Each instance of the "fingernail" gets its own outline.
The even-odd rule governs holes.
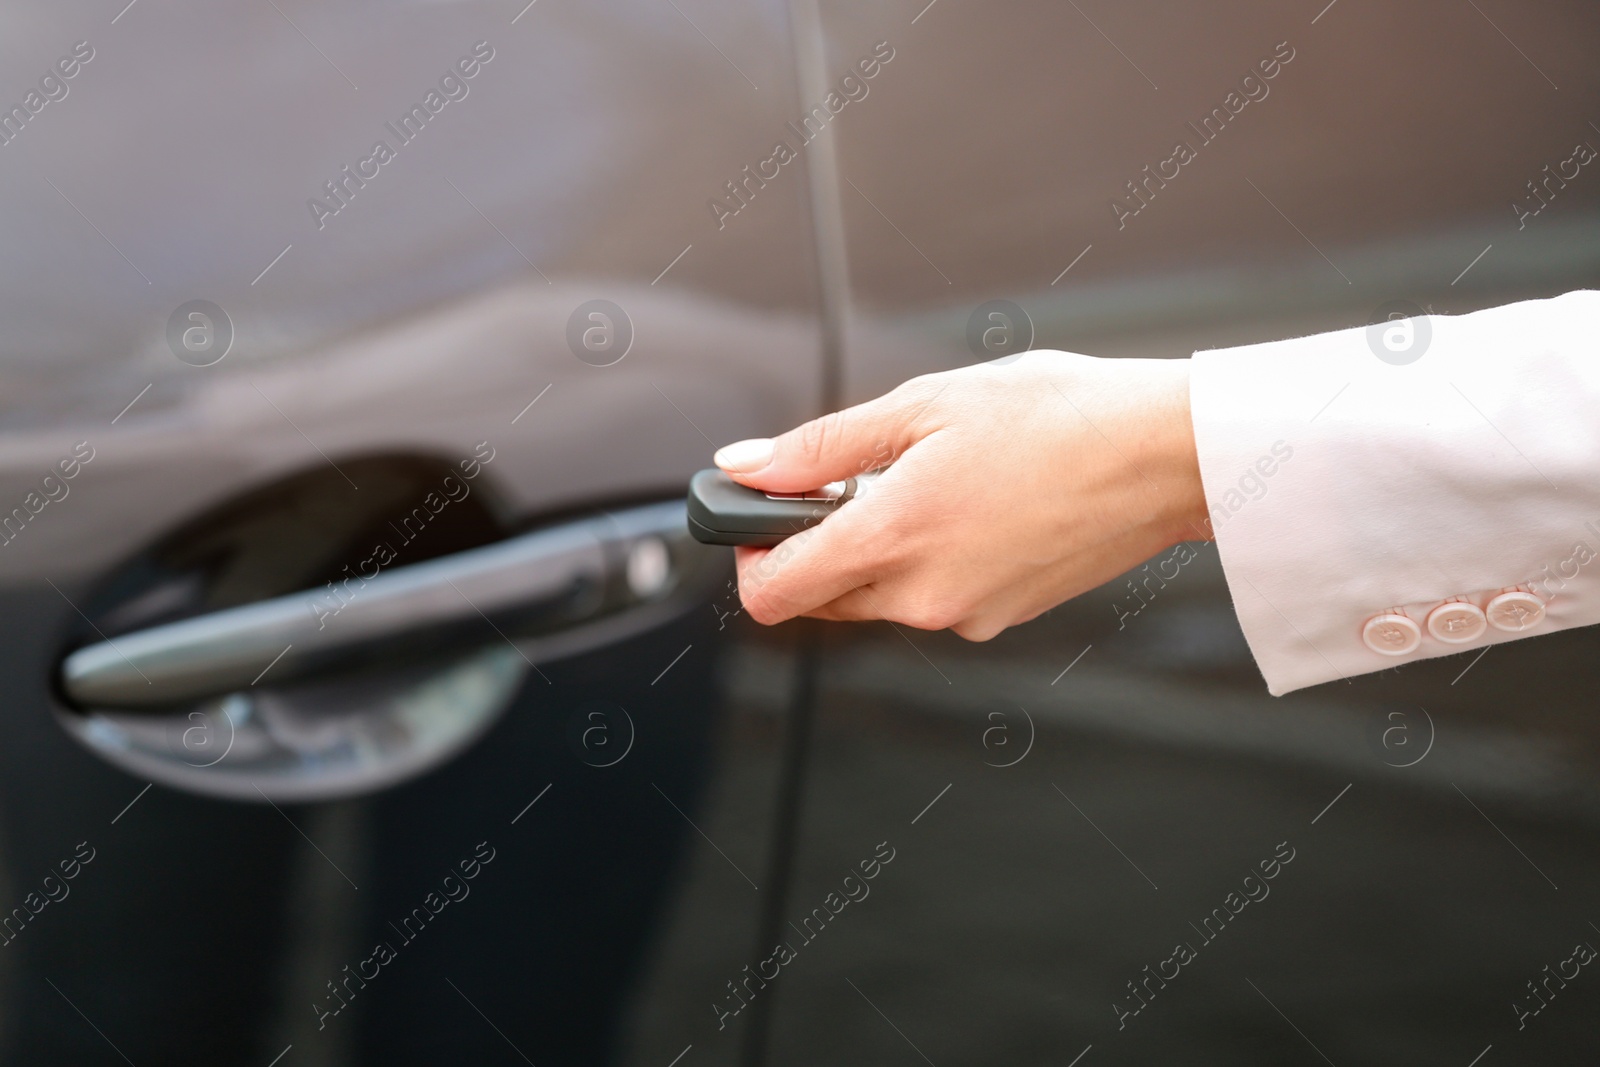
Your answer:
[[[771,462],[774,452],[774,441],[770,439],[748,439],[725,446],[717,451],[713,457],[716,465],[724,470],[739,473],[752,473],[765,467]]]

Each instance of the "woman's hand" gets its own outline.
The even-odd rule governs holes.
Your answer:
[[[1110,579],[1176,543],[1210,537],[1189,412],[1187,360],[1100,359],[1055,351],[1033,351],[1005,364],[988,363],[913,379],[876,400],[814,420],[776,438],[742,441],[717,451],[716,463],[738,482],[770,492],[798,492],[894,463],[863,495],[846,503],[824,521],[771,549],[736,549],[741,600],[753,619],[769,625],[800,615],[839,620],[885,619],[924,629],[949,629],[980,642]]]

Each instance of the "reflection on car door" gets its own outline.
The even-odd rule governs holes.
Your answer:
[[[5,960],[7,1062],[267,1062],[293,1044],[296,1062],[605,1062],[640,958],[693,829],[719,723],[711,684],[725,580],[642,628],[583,631],[561,647],[536,645],[491,610],[468,651],[383,647],[302,680],[289,647],[248,685],[129,724],[72,702],[56,671],[73,648],[127,635],[303,592],[318,631],[344,626],[376,598],[372,577],[402,577],[555,523],[584,524],[611,539],[598,597],[620,589],[648,600],[680,559],[648,545],[641,506],[675,498],[716,444],[797,421],[814,410],[822,377],[805,174],[771,180],[729,228],[707,208],[797,113],[787,16],[782,4],[399,5],[281,3],[255,9],[132,6],[104,23],[40,4],[5,12],[7,69],[46,70],[81,41],[94,54],[4,148],[6,376],[0,407],[0,500],[13,521],[0,552],[8,707],[1,781],[7,893],[16,901]],[[203,776],[252,757],[247,742],[269,744],[311,784],[297,793],[263,768],[240,802],[204,798]],[[333,802],[328,769],[419,753],[378,794]],[[75,861],[69,894],[53,904],[34,883]],[[168,773],[127,753],[165,749]],[[751,810],[752,850],[766,827]]]

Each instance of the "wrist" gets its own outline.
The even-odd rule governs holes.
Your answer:
[[[1190,359],[1156,360],[1157,382],[1152,414],[1155,419],[1156,464],[1161,474],[1155,479],[1161,493],[1161,521],[1173,544],[1184,541],[1213,539],[1199,464],[1190,405]]]

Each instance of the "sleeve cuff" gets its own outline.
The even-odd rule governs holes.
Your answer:
[[[1600,367],[1591,340],[1600,329],[1600,293],[1585,292],[1454,317],[1434,316],[1283,341],[1195,353],[1191,367],[1191,410],[1205,497],[1233,603],[1246,638],[1272,694],[1600,620],[1600,389]]]

